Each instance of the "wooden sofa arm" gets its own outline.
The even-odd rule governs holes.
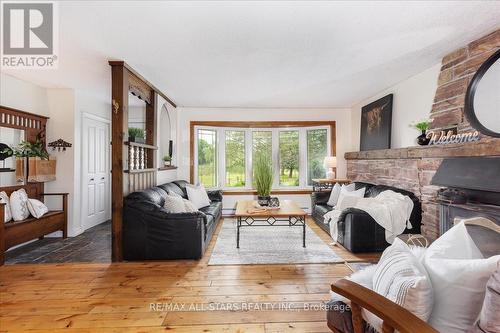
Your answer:
[[[383,333],[390,333],[396,330],[402,333],[440,333],[428,324],[404,308],[375,292],[352,281],[345,279],[340,279],[331,285],[332,291],[343,296],[351,301],[352,318],[354,330],[354,333],[362,333],[363,329],[361,313],[361,307],[367,310],[383,320]]]

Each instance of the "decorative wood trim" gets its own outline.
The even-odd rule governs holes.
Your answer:
[[[190,121],[190,183],[194,182],[194,154],[195,126],[229,127],[242,128],[282,128],[301,127],[324,126],[330,126],[330,136],[331,134],[330,142],[331,152],[332,156],[336,156],[336,121],[260,121]]]
[[[113,66],[110,61],[112,78],[112,104],[118,105],[116,109],[112,107],[111,113],[112,119],[111,143],[112,147],[112,159],[111,163],[112,169],[112,246],[112,262],[123,261],[122,244],[122,219],[123,215],[124,183],[123,171],[124,133],[128,132],[127,124],[128,116],[128,93],[129,89],[127,69],[122,65],[117,64]]]
[[[150,87],[159,95],[163,97],[166,101],[174,107],[176,108],[177,106],[175,102],[174,102],[162,92],[151,83],[142,76],[125,62],[124,61],[112,60],[108,61],[108,62],[110,66],[121,66],[125,67],[128,71],[144,82]]]

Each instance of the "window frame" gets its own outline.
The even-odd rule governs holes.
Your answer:
[[[336,127],[334,121],[305,121],[283,122],[242,122],[190,121],[191,152],[190,161],[190,182],[198,183],[197,138],[198,129],[216,130],[217,134],[217,164],[218,168],[217,173],[217,188],[221,188],[229,191],[250,191],[254,190],[253,183],[253,132],[259,132],[268,131],[272,133],[272,161],[275,172],[273,184],[273,190],[293,190],[308,189],[312,186],[307,184],[308,178],[308,164],[307,131],[317,129],[327,129],[327,150],[329,154],[335,156],[336,150]],[[230,187],[226,186],[225,162],[225,135],[226,131],[245,131],[245,186],[241,187]],[[281,186],[279,176],[279,132],[297,130],[299,133],[299,186]]]

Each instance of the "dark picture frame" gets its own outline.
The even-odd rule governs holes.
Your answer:
[[[361,151],[381,149],[390,149],[391,145],[392,108],[393,106],[393,94],[389,94],[363,107],[361,113],[360,149]]]

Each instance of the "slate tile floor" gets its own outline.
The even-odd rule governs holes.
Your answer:
[[[89,229],[80,235],[75,237],[69,237],[66,239],[45,237],[44,239],[33,242],[21,247],[11,250],[6,253],[6,264],[29,263],[57,263],[80,262],[111,262],[111,222],[107,221]]]

